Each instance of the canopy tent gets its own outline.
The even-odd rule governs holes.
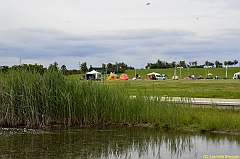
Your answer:
[[[100,79],[100,76],[98,76],[102,74],[101,73],[94,70],[91,71],[86,73],[86,79],[89,80],[87,79],[92,79],[96,80]]]
[[[155,72],[151,72],[153,73],[148,73],[146,79],[147,80],[165,80],[165,77],[163,76],[161,76],[163,75]]]
[[[208,73],[207,76],[206,80],[207,79],[213,79],[212,75],[214,75],[212,73]]]
[[[154,72],[147,74],[148,76],[153,75],[161,75],[161,74]]]
[[[101,74],[101,73],[94,70],[91,71],[85,74]]]

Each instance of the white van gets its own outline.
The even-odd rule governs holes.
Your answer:
[[[233,75],[233,79],[240,79],[240,72],[238,72]]]

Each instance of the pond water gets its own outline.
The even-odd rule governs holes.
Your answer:
[[[112,159],[136,159],[181,158],[225,158],[229,157],[234,158],[240,158],[240,136],[204,133],[188,131],[165,130],[149,128],[125,127],[111,126],[95,127],[85,127],[73,128],[66,130],[55,130],[47,131],[28,129],[20,129],[0,128],[0,158],[16,158],[20,159],[33,158],[64,158],[103,159],[107,158]]]

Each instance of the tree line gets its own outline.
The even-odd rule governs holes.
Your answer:
[[[50,64],[48,68],[47,68],[42,65],[34,64],[25,64],[15,65],[11,67],[7,66],[0,66],[0,72],[5,73],[11,70],[25,70],[31,72],[36,72],[42,74],[47,70],[59,71],[63,73],[64,75],[81,74],[85,73],[89,71],[95,70],[102,73],[106,73],[108,74],[111,72],[119,73],[123,73],[126,71],[124,70],[133,69],[135,68],[131,66],[129,66],[123,62],[119,63],[116,62],[115,64],[110,63],[106,64],[102,63],[102,66],[100,67],[93,67],[91,64],[89,68],[88,69],[86,61],[79,65],[79,70],[76,69],[70,70],[67,69],[66,65],[61,65],[63,66],[59,67],[57,62],[52,63],[54,64]]]
[[[197,61],[190,62],[188,63],[184,61],[180,61],[178,62],[174,61],[170,63],[169,63],[165,61],[161,61],[159,58],[156,63],[147,63],[147,66],[146,64],[145,69],[150,69],[163,68],[167,68],[184,67],[182,68],[191,67],[200,68],[204,68],[204,66],[210,66],[214,67],[219,68],[223,67],[223,64],[226,66],[231,66],[239,64],[237,60],[231,61],[224,61],[224,63],[219,62],[217,59],[215,62],[213,62],[205,61],[205,63],[201,65],[200,64],[199,66]]]
[[[126,71],[124,70],[134,69],[134,67],[130,66],[129,66],[123,62],[119,63],[116,62],[115,64],[110,63],[106,64],[104,64],[103,62],[101,67],[93,67],[91,64],[89,68],[88,69],[87,64],[88,63],[84,62],[80,65],[80,69],[78,69],[82,72],[85,72],[95,70],[99,72],[106,73],[114,72],[117,73],[123,73]]]
[[[51,63],[48,68],[47,68],[42,65],[36,64],[27,64],[13,65],[12,67],[6,66],[0,66],[0,72],[5,73],[9,72],[7,71],[16,70],[23,70],[28,71],[34,73],[45,74],[43,73],[47,70],[57,71],[61,71],[64,75],[67,75],[68,73],[67,67],[64,65],[62,65],[59,69],[57,61],[56,63],[55,61],[52,65]]]
[[[93,67],[91,64],[89,68],[88,69],[87,62],[79,63],[79,69],[76,69],[68,70],[66,65],[61,65],[63,66],[59,67],[57,62],[52,63],[54,64],[50,64],[48,68],[44,67],[42,66],[44,65],[32,64],[25,64],[15,65],[11,67],[7,66],[0,66],[0,72],[1,72],[5,73],[10,70],[14,70],[23,69],[32,72],[37,72],[41,74],[42,74],[47,70],[61,71],[64,75],[81,74],[85,73],[89,71],[95,70],[104,74],[105,73],[109,74],[111,72],[120,73],[124,73],[126,69],[127,70],[131,69],[135,69],[134,67],[130,66],[129,66],[123,62],[119,63],[117,62],[113,64],[109,63],[105,64],[103,62],[101,67]],[[210,66],[214,67],[219,68],[223,67],[223,65],[227,66],[231,66],[239,64],[237,60],[229,61],[225,61],[222,63],[217,60],[214,62],[204,61],[206,62],[202,65],[198,65],[198,62],[196,61],[191,62],[187,63],[186,61],[180,61],[178,62],[174,61],[170,63],[159,59],[154,63],[147,63],[145,69],[169,68],[182,67],[184,68],[189,67],[198,68],[202,68],[205,66]]]

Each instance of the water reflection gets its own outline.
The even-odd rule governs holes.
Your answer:
[[[112,159],[119,158],[180,158],[201,158],[205,155],[231,155],[240,155],[240,137],[236,136],[216,134],[202,134],[194,132],[184,131],[167,131],[154,129],[140,128],[116,127],[90,127],[86,128],[76,128],[68,130],[55,130],[47,132],[44,132],[40,130],[8,129],[4,129],[0,130],[0,158],[79,158],[108,158]]]

